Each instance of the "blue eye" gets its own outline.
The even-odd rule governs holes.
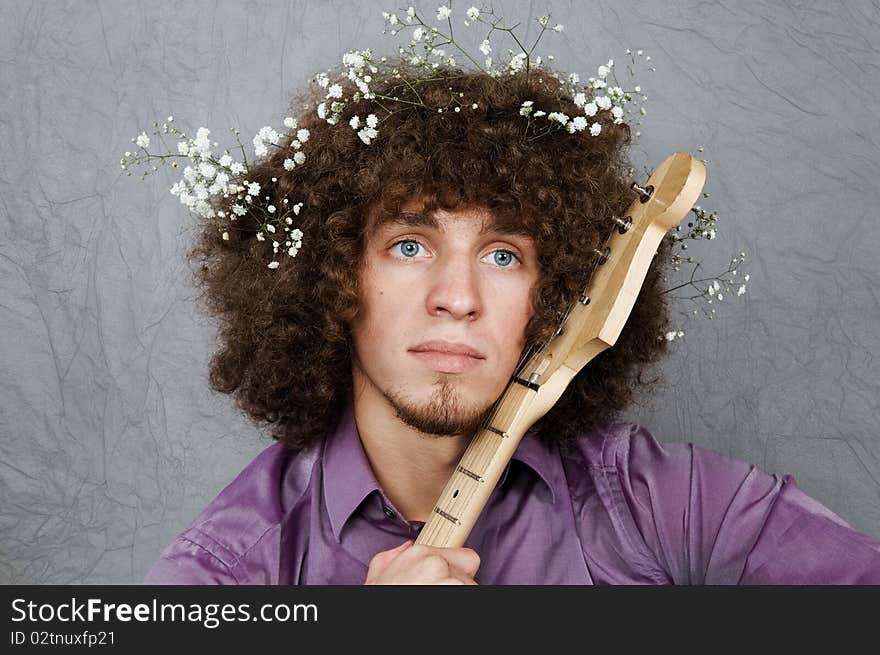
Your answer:
[[[516,258],[514,254],[507,250],[500,249],[493,252],[494,256],[494,261],[502,267],[509,267],[510,263]]]
[[[413,258],[418,254],[423,246],[417,241],[408,239],[399,241],[393,244],[392,249],[396,248],[400,245],[400,253],[406,258]],[[514,260],[520,262],[519,258],[510,251],[505,249],[497,249],[491,253],[495,264],[502,268],[509,268]]]
[[[417,254],[421,246],[417,241],[411,240],[405,240],[395,243],[391,248],[395,248],[398,246],[402,246],[401,251],[404,256],[408,258],[411,258]]]

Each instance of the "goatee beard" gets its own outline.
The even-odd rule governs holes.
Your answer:
[[[467,406],[462,403],[460,392],[444,375],[437,379],[434,392],[427,404],[417,404],[392,391],[382,392],[395,410],[396,416],[409,426],[425,434],[439,436],[473,435],[486,421],[494,403],[484,408]]]

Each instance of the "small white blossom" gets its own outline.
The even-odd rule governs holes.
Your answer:
[[[279,265],[279,262],[277,261],[272,261],[266,266],[271,269],[277,269]]]
[[[595,104],[602,110],[609,110],[612,104],[611,99],[607,96],[600,96],[594,100]]]
[[[268,231],[271,233],[275,233],[276,229],[273,224],[267,224],[266,227],[267,231]]]
[[[612,115],[617,119],[617,118],[621,118],[623,114],[623,112],[622,108],[618,106],[614,106],[611,110]]]
[[[574,130],[580,131],[584,130],[587,126],[588,123],[585,117],[581,116],[577,116],[572,119],[572,126]]]
[[[467,10],[466,14],[468,19],[472,21],[476,21],[480,14],[480,10],[476,7],[472,6]]]
[[[563,31],[564,29],[564,25],[560,24],[558,24],[553,27],[553,30],[558,33]]]
[[[190,152],[190,147],[186,141],[179,141],[178,144],[178,153],[185,156],[189,156]]]
[[[304,128],[297,131],[297,140],[303,143],[307,142],[310,136],[310,131]]]
[[[595,102],[591,102],[586,104],[583,109],[586,116],[590,117],[594,116],[597,112],[598,108]]]
[[[360,120],[359,116],[355,115],[350,119],[349,124],[351,128],[355,130],[359,129],[360,125]]]
[[[438,7],[437,12],[437,20],[445,20],[449,18],[451,14],[451,8],[445,5]]]
[[[482,52],[484,56],[488,56],[491,52],[491,48],[489,40],[485,39],[479,46],[480,51]]]
[[[592,136],[596,136],[601,132],[602,126],[598,122],[594,122],[590,127],[590,132]]]
[[[412,36],[412,40],[415,42],[419,42],[422,38],[426,32],[420,27],[415,29]]]
[[[547,116],[548,120],[559,122],[561,125],[565,125],[568,122],[569,118],[566,114],[559,112],[552,112]]]
[[[149,146],[150,140],[146,132],[142,132],[137,138],[136,143],[139,147],[146,148]]]
[[[253,196],[258,196],[261,188],[259,183],[253,182],[248,184],[247,194]]]
[[[342,87],[338,84],[334,84],[329,87],[328,91],[327,96],[333,98],[341,98],[343,93]]]
[[[373,128],[367,127],[363,127],[358,133],[359,138],[366,144],[369,145],[372,139],[376,138],[378,136],[378,132]]]
[[[746,286],[747,285],[743,284],[737,289],[737,296],[739,296],[746,292]]]
[[[598,70],[598,74],[600,78],[606,78],[610,71],[608,67],[604,66],[599,66]]]
[[[220,165],[225,168],[229,168],[233,161],[232,157],[228,154],[224,154],[219,160]]]
[[[245,166],[239,162],[233,162],[230,169],[234,175],[239,175],[245,172],[246,170]]]
[[[242,216],[246,214],[246,208],[239,204],[234,204],[232,208],[233,213],[234,213],[238,216]]]
[[[289,129],[295,129],[297,126],[297,121],[292,117],[285,117],[284,122],[285,127]]]
[[[378,119],[375,114],[369,114],[366,119],[366,123],[368,127],[372,128],[376,127],[378,123]]]
[[[574,104],[579,107],[583,107],[586,102],[586,97],[584,93],[576,93],[573,99]]]
[[[297,165],[301,165],[305,162],[306,158],[305,154],[301,151],[297,151],[294,155],[293,157],[294,161]]]

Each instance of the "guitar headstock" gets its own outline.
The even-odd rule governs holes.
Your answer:
[[[573,376],[594,357],[605,349],[614,345],[630,314],[653,258],[664,235],[684,218],[696,202],[705,182],[706,169],[702,161],[685,152],[674,152],[658,166],[643,187],[633,186],[636,196],[606,244],[595,272],[582,296],[569,310],[555,337],[520,368],[519,377],[540,385],[535,410],[552,407]]]

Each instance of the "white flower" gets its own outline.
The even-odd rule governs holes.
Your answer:
[[[319,117],[319,118],[324,119],[326,118],[326,104],[327,103],[323,102],[317,106],[317,113]]]
[[[451,14],[451,8],[448,6],[440,6],[437,10],[437,20],[445,20],[449,18]]]
[[[485,55],[483,56],[488,56],[491,51],[490,41],[486,38],[479,47],[480,51]]]
[[[623,111],[621,107],[617,106],[616,106],[611,109],[611,111],[612,115],[617,119],[621,118],[623,114]]]
[[[273,224],[267,224],[266,227],[267,231],[268,231],[271,233],[275,233],[276,229]]]
[[[610,109],[611,105],[612,105],[611,100],[608,96],[600,96],[594,100],[595,103],[600,109],[605,110]]]
[[[520,70],[524,67],[525,60],[528,54],[525,53],[520,53],[513,56],[508,64],[508,67],[511,72],[516,72]]]
[[[585,117],[581,116],[577,116],[572,119],[572,125],[575,130],[580,131],[584,130],[587,126],[587,121]]]
[[[297,121],[292,117],[285,117],[284,121],[283,122],[285,127],[289,129],[295,129],[297,126]]]
[[[746,286],[747,285],[743,284],[738,288],[737,292],[737,296],[739,296],[746,292]]]
[[[150,140],[146,132],[142,132],[137,138],[136,143],[139,147],[146,148],[149,146]]]
[[[229,239],[229,233],[225,231],[222,234],[222,239],[228,241]]]
[[[592,83],[592,87],[595,89],[599,89],[607,87],[607,83],[604,80],[600,79],[595,79]]]
[[[519,112],[519,114],[523,116],[527,116],[532,113],[532,109],[533,101],[527,100],[522,103]]]
[[[553,30],[558,33],[562,32],[564,29],[564,25],[560,24],[558,24],[553,27]]]
[[[280,137],[279,133],[269,126],[265,126],[261,128],[258,134],[259,138],[264,141],[268,141],[273,144],[277,144]]]
[[[279,262],[277,261],[271,261],[267,266],[271,269],[277,269],[279,265]]]
[[[286,158],[283,163],[283,167],[288,171],[293,170],[295,166],[295,162],[291,159],[290,158]]]
[[[185,156],[189,156],[190,150],[188,143],[185,141],[179,141],[178,144],[178,153]]]
[[[560,124],[564,125],[568,122],[569,118],[566,114],[559,112],[552,112],[547,116],[548,120],[559,122]]]
[[[231,165],[233,160],[230,155],[225,154],[218,160],[221,167],[227,168]]]
[[[303,236],[303,233],[298,228],[293,230],[290,234],[291,238],[297,241],[301,240]]]
[[[409,6],[406,12],[408,19],[412,20],[414,18],[415,14],[415,10],[413,6]]]
[[[301,165],[305,162],[306,158],[305,154],[301,151],[297,151],[294,155],[294,157],[293,158],[296,164]]]
[[[586,102],[586,97],[584,93],[576,93],[573,99],[574,104],[579,107],[583,107]]]
[[[600,78],[606,78],[610,71],[608,67],[604,66],[599,66],[598,69],[598,74]]]
[[[366,119],[366,123],[368,127],[373,128],[374,128],[378,125],[378,120],[375,114],[369,114]]]
[[[420,27],[415,29],[412,36],[412,40],[415,42],[419,42],[425,34],[424,29]]]
[[[329,77],[324,73],[320,73],[315,76],[315,80],[321,88],[326,88],[329,83]]]
[[[583,109],[586,116],[590,117],[594,116],[597,112],[598,108],[595,102],[591,102],[586,104]]]
[[[247,194],[253,196],[258,196],[261,188],[259,183],[253,182],[248,184]]]
[[[277,208],[273,205],[268,205],[267,210],[270,213],[275,213],[276,209]]]
[[[297,139],[302,143],[307,142],[310,136],[310,131],[304,128],[297,131]]]
[[[360,125],[360,120],[359,116],[355,115],[350,119],[349,123],[351,127],[355,130],[359,129]]]
[[[202,176],[208,179],[212,179],[216,173],[216,169],[212,164],[205,162],[199,163],[199,171]]]
[[[233,213],[234,213],[239,216],[242,216],[246,214],[246,208],[243,206],[239,204],[234,204],[232,208]]]
[[[240,175],[240,174],[245,172],[246,170],[245,166],[239,162],[233,162],[230,168],[231,172],[236,175]]]
[[[480,14],[480,10],[473,6],[467,10],[466,14],[469,20],[473,21],[477,20]]]
[[[329,87],[328,91],[327,96],[333,98],[341,98],[343,92],[342,87],[338,84],[334,84]]]
[[[675,339],[676,333],[675,331],[670,331],[666,333],[665,338],[669,341],[671,341]]]
[[[301,202],[294,205],[293,210],[295,215],[299,215],[300,212],[303,205],[303,203]],[[297,231],[298,233],[298,230],[294,230]]]
[[[601,131],[601,126],[598,122],[594,122],[590,127],[590,132],[592,136],[597,136]]]
[[[363,127],[358,133],[359,138],[366,144],[369,145],[372,139],[376,138],[378,136],[378,132],[374,128],[368,127]]]

